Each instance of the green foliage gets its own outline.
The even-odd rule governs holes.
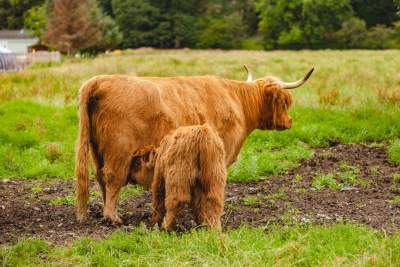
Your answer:
[[[27,11],[36,6],[39,6],[43,4],[45,0],[26,0],[22,1],[14,0],[0,0],[0,29],[22,29],[24,26],[24,16]]]
[[[102,51],[114,49],[118,47],[122,42],[123,36],[118,26],[111,16],[105,14],[103,10],[98,6],[96,1],[93,0],[88,3],[90,4],[89,9],[91,11],[91,15],[90,15],[92,23],[99,26],[102,32],[100,40],[86,50],[93,52],[97,52]]]
[[[211,18],[206,21],[207,27],[203,30],[198,39],[197,44],[198,48],[240,48],[241,44],[240,41],[240,37],[244,35],[244,30],[243,23],[241,17],[238,13],[234,13],[230,15],[223,18]]]
[[[338,1],[332,0],[328,1],[324,0],[316,0],[304,1],[292,0],[288,1],[278,0],[260,0],[257,6],[261,16],[260,29],[264,35],[265,45],[266,49],[283,48],[301,48],[305,47],[312,48],[318,48],[328,46],[331,39],[333,39],[334,32],[340,28],[342,22],[347,19],[352,15],[352,9],[349,0],[342,0]]]
[[[398,140],[393,141],[391,145],[390,146],[389,151],[388,149],[389,159],[394,163],[400,165],[400,139],[396,139]]]
[[[302,27],[307,46],[311,48],[320,48],[327,47],[333,41],[335,32],[340,29],[342,22],[350,18],[352,14],[352,8],[349,0],[308,0],[303,2],[302,17],[304,21]]]
[[[24,24],[25,28],[32,32],[33,36],[35,36],[39,38],[41,38],[44,33],[46,32],[47,28],[47,21],[46,8],[45,4],[40,6],[35,6],[30,9],[25,13],[24,18]]]
[[[316,226],[270,227],[267,232],[260,228],[241,227],[235,230],[230,230],[223,234],[203,229],[177,235],[173,233],[162,232],[149,230],[144,227],[135,227],[132,232],[117,231],[107,238],[103,240],[84,238],[68,246],[57,246],[52,247],[40,240],[24,240],[13,246],[1,247],[0,252],[0,260],[4,266],[51,266],[56,265],[75,266],[79,265],[100,266],[231,266],[336,266],[367,266],[371,265],[382,266],[395,266],[400,260],[400,234],[394,234],[387,237],[381,233],[365,227],[356,226],[349,224],[339,224],[331,226]]]
[[[341,29],[336,33],[336,37],[340,44],[345,48],[361,48],[365,42],[368,32],[367,30],[365,21],[362,20],[356,17],[353,17],[348,20],[344,22]]]
[[[399,0],[352,0],[352,5],[354,10],[358,17],[365,21],[368,27],[371,27],[379,24],[389,26],[397,19],[396,14],[396,10],[400,10],[396,8],[396,3]]]
[[[312,183],[312,187],[318,190],[325,188],[334,189],[339,189],[340,187],[340,186],[335,179],[333,174],[317,174],[313,179]]]

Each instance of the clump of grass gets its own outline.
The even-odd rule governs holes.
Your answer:
[[[354,166],[348,165],[348,163],[343,161],[340,165],[341,173],[340,173],[338,178],[345,184],[350,185],[357,185],[359,182],[359,178],[358,176],[360,172],[360,170],[358,167]]]
[[[57,197],[52,199],[50,199],[49,204],[52,205],[75,205],[76,199],[75,195],[72,193],[69,194],[64,196]],[[90,191],[89,201],[93,201],[95,199],[100,197],[100,193],[97,191]]]
[[[400,172],[396,172],[398,173],[394,173],[392,176],[392,178],[395,182],[400,181]]]
[[[265,197],[267,200],[275,202],[277,200],[283,200],[287,199],[287,196],[284,189],[282,188],[281,187],[278,191],[272,194],[270,194]]]
[[[119,195],[120,202],[121,201],[123,201],[128,200],[128,199],[137,197],[143,194],[144,192],[143,188],[138,185],[128,185],[124,187],[123,187]]]
[[[302,180],[303,179],[301,175],[300,174],[296,174],[294,178],[294,180],[296,183],[300,183]]]
[[[400,89],[397,89],[389,90],[386,88],[381,89],[383,88],[377,90],[377,96],[380,102],[385,103],[396,104],[400,104]]]
[[[73,195],[66,195],[68,196],[58,197],[54,198],[49,201],[50,205],[74,205],[75,203],[75,196]]]
[[[38,194],[42,192],[43,189],[42,188],[40,185],[37,184],[32,187],[32,191],[34,194]]]
[[[396,206],[400,206],[400,196],[396,196],[392,199],[391,203],[392,201],[392,204]]]
[[[394,163],[399,165],[400,163],[400,139],[396,139],[396,140],[392,142],[389,148],[388,152],[390,161]]]
[[[379,176],[380,174],[380,166],[371,166],[370,169],[371,174],[374,176]]]
[[[341,94],[339,90],[335,89],[332,90],[324,94],[320,94],[319,96],[320,102],[322,105],[340,105],[342,106],[350,104],[352,100],[352,97],[350,96],[345,97],[341,96]]]
[[[312,183],[312,187],[318,190],[320,190],[324,188],[334,189],[338,189],[341,187],[335,179],[333,174],[317,174],[313,179]]]
[[[261,203],[260,199],[256,196],[252,195],[251,195],[244,197],[242,200],[244,205],[249,206],[253,206],[257,205]]]
[[[297,188],[293,190],[295,191],[293,192],[300,193],[306,193],[308,191],[307,188]]]

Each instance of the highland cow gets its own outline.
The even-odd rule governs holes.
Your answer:
[[[208,124],[197,126],[180,127],[164,138],[157,150],[152,146],[145,147],[137,152],[133,157],[131,170],[130,181],[138,183],[148,187],[151,183],[152,193],[153,213],[152,224],[159,224],[164,229],[170,229],[176,216],[185,204],[190,204],[197,223],[206,225],[211,228],[221,229],[220,219],[224,205],[224,193],[226,181],[226,167],[223,143],[216,132]]]
[[[250,74],[247,82],[229,80],[211,76],[189,77],[136,77],[121,75],[111,75],[97,76],[84,83],[80,90],[79,99],[79,135],[76,152],[77,216],[80,221],[85,220],[89,195],[88,188],[88,168],[90,151],[94,162],[96,177],[102,191],[104,207],[103,215],[115,224],[122,223],[116,211],[116,203],[120,189],[126,184],[132,155],[137,150],[147,145],[157,146],[168,132],[181,126],[197,125],[207,123],[217,132],[223,143],[225,151],[225,160],[227,167],[235,161],[247,136],[255,129],[270,130],[282,130],[291,128],[292,121],[288,114],[292,99],[288,89],[299,87],[309,78],[311,71],[302,79],[293,83],[286,83],[272,77],[268,77],[252,81]]]

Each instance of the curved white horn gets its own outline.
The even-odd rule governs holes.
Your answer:
[[[305,76],[305,77],[295,82],[289,83],[282,82],[282,87],[285,89],[294,89],[301,86],[302,85],[307,81],[313,72],[314,70],[314,68],[312,68]]]
[[[247,76],[247,81],[245,82],[251,82],[253,81],[253,77],[251,73],[246,64],[244,64],[244,67],[247,73],[248,77]]]

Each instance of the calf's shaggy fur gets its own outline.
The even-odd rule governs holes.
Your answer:
[[[153,212],[152,223],[162,225],[162,229],[170,229],[176,216],[185,204],[190,204],[195,216],[197,223],[206,225],[211,228],[221,229],[220,219],[224,205],[224,193],[226,181],[226,170],[225,153],[223,143],[216,132],[208,124],[196,126],[180,127],[164,138],[157,150],[152,146],[144,147],[133,156],[130,177],[130,181],[138,183],[148,187],[151,183],[152,192]]]

